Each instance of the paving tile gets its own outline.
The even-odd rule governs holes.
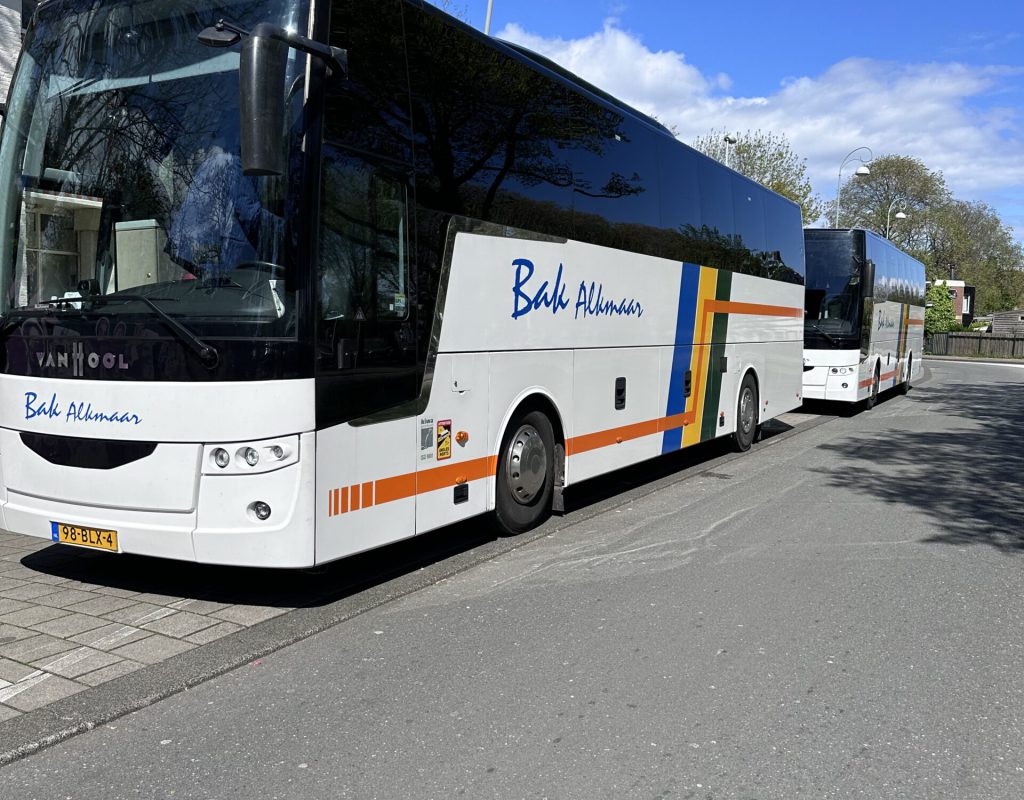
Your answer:
[[[0,622],[21,627],[32,627],[38,624],[59,618],[68,614],[65,610],[38,605],[34,605],[27,608],[0,616]]]
[[[67,608],[73,606],[77,603],[94,599],[98,596],[91,592],[82,591],[77,589],[68,589],[63,587],[58,591],[56,591],[49,595],[38,598],[38,601],[46,605],[61,608]]]
[[[42,634],[6,644],[0,645],[0,656],[27,664],[49,656],[55,656],[73,649],[77,646],[74,642]]]
[[[155,663],[187,650],[193,649],[195,645],[185,641],[155,634],[147,638],[137,642],[123,646],[112,651],[117,656],[146,663]]]
[[[113,665],[123,659],[110,653],[85,647],[80,647],[58,657],[50,659],[42,659],[33,664],[36,668],[68,678],[75,678],[80,675]]]
[[[145,665],[138,662],[127,660],[121,660],[116,663],[104,668],[79,676],[77,680],[90,686],[95,686],[130,673],[139,669]]]
[[[250,626],[285,613],[293,609],[257,606],[235,605],[215,613],[213,616],[223,620],[246,626]]]
[[[117,587],[111,587],[100,585],[94,586],[94,591],[97,593],[113,597],[128,598],[134,597],[140,594],[138,591],[134,590],[124,589]]]
[[[173,595],[149,593],[143,593],[135,597],[136,602],[143,602],[163,606],[170,606],[173,604],[179,603],[185,599],[182,595]]]
[[[0,679],[12,683],[19,681],[36,671],[33,667],[4,658],[0,658]]]
[[[69,579],[49,574],[28,568],[20,564],[11,564],[5,567],[0,567],[0,577],[12,578],[52,586],[56,586],[68,582]]]
[[[56,619],[31,626],[34,630],[55,636],[65,638],[104,626],[109,623],[106,619],[83,614],[73,613]]]
[[[104,616],[110,613],[121,610],[135,604],[134,600],[127,598],[115,597],[104,594],[75,605],[73,610],[80,613],[98,616]]]
[[[0,592],[8,591],[8,590],[28,585],[26,581],[14,578],[0,577]]]
[[[198,599],[190,599],[181,603],[175,604],[176,608],[198,614],[209,615],[221,610],[228,608],[230,604],[221,603]]]
[[[0,704],[0,722],[21,715],[22,712],[8,706]]]
[[[54,593],[54,587],[47,584],[27,582],[22,581],[20,586],[10,589],[4,590],[0,590],[0,596],[8,599],[23,600],[34,600],[45,595]]]
[[[171,614],[173,610],[160,606],[147,603],[134,603],[133,605],[104,615],[107,619],[129,625],[141,625]]]
[[[242,626],[229,622],[220,622],[214,626],[185,637],[186,641],[199,645],[203,645],[243,629]]]
[[[172,615],[141,625],[143,629],[177,638],[184,638],[199,631],[217,624],[220,621],[212,617],[184,611],[180,611]]]
[[[0,647],[9,643],[33,636],[37,634],[32,630],[15,626],[0,623]]]
[[[0,616],[29,607],[30,604],[22,601],[4,598],[0,598]]]
[[[0,702],[19,710],[25,712],[41,707],[62,698],[83,690],[88,687],[83,685],[49,673],[43,674],[28,678],[0,691]]]
[[[138,641],[155,634],[134,627],[118,624],[110,624],[100,628],[68,638],[72,642],[103,650],[111,650],[129,643]]]

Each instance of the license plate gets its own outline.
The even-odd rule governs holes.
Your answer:
[[[52,540],[56,542],[110,551],[118,552],[117,531],[86,527],[51,521],[51,530]]]

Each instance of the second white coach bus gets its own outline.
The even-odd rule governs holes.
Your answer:
[[[922,369],[925,284],[925,266],[876,233],[860,229],[805,229],[806,278],[805,339],[803,389],[805,398],[852,403],[863,402],[867,409],[874,407],[880,391],[896,387],[905,394]]]
[[[676,141],[663,126],[533,54],[488,38],[423,2],[332,0],[45,0],[35,15],[12,88],[0,153],[0,452],[2,525],[9,530],[86,547],[221,564],[302,567],[331,561],[491,510],[505,532],[528,530],[560,505],[564,486],[721,435],[746,450],[763,421],[801,404],[804,243],[798,207]]]

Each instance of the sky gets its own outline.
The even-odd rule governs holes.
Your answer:
[[[594,84],[671,126],[686,143],[714,129],[735,132],[762,130],[786,135],[794,152],[805,161],[816,192],[825,200],[834,199],[841,164],[849,151],[866,146],[875,157],[891,154],[912,156],[942,174],[956,199],[983,202],[994,208],[1024,244],[1024,2],[1020,0],[862,2],[777,2],[660,0],[493,0],[490,34],[526,46],[549,57]],[[488,0],[448,0],[449,10],[483,31]],[[843,169],[843,181],[860,163],[851,160]]]

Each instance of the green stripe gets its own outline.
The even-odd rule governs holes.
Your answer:
[[[728,314],[716,313],[713,320],[710,353],[701,432],[701,441],[715,438],[718,424],[718,412],[721,395],[722,376],[721,360],[725,353],[725,345],[728,323]],[[719,270],[715,298],[720,301],[727,301],[731,299],[732,272],[725,270]]]

